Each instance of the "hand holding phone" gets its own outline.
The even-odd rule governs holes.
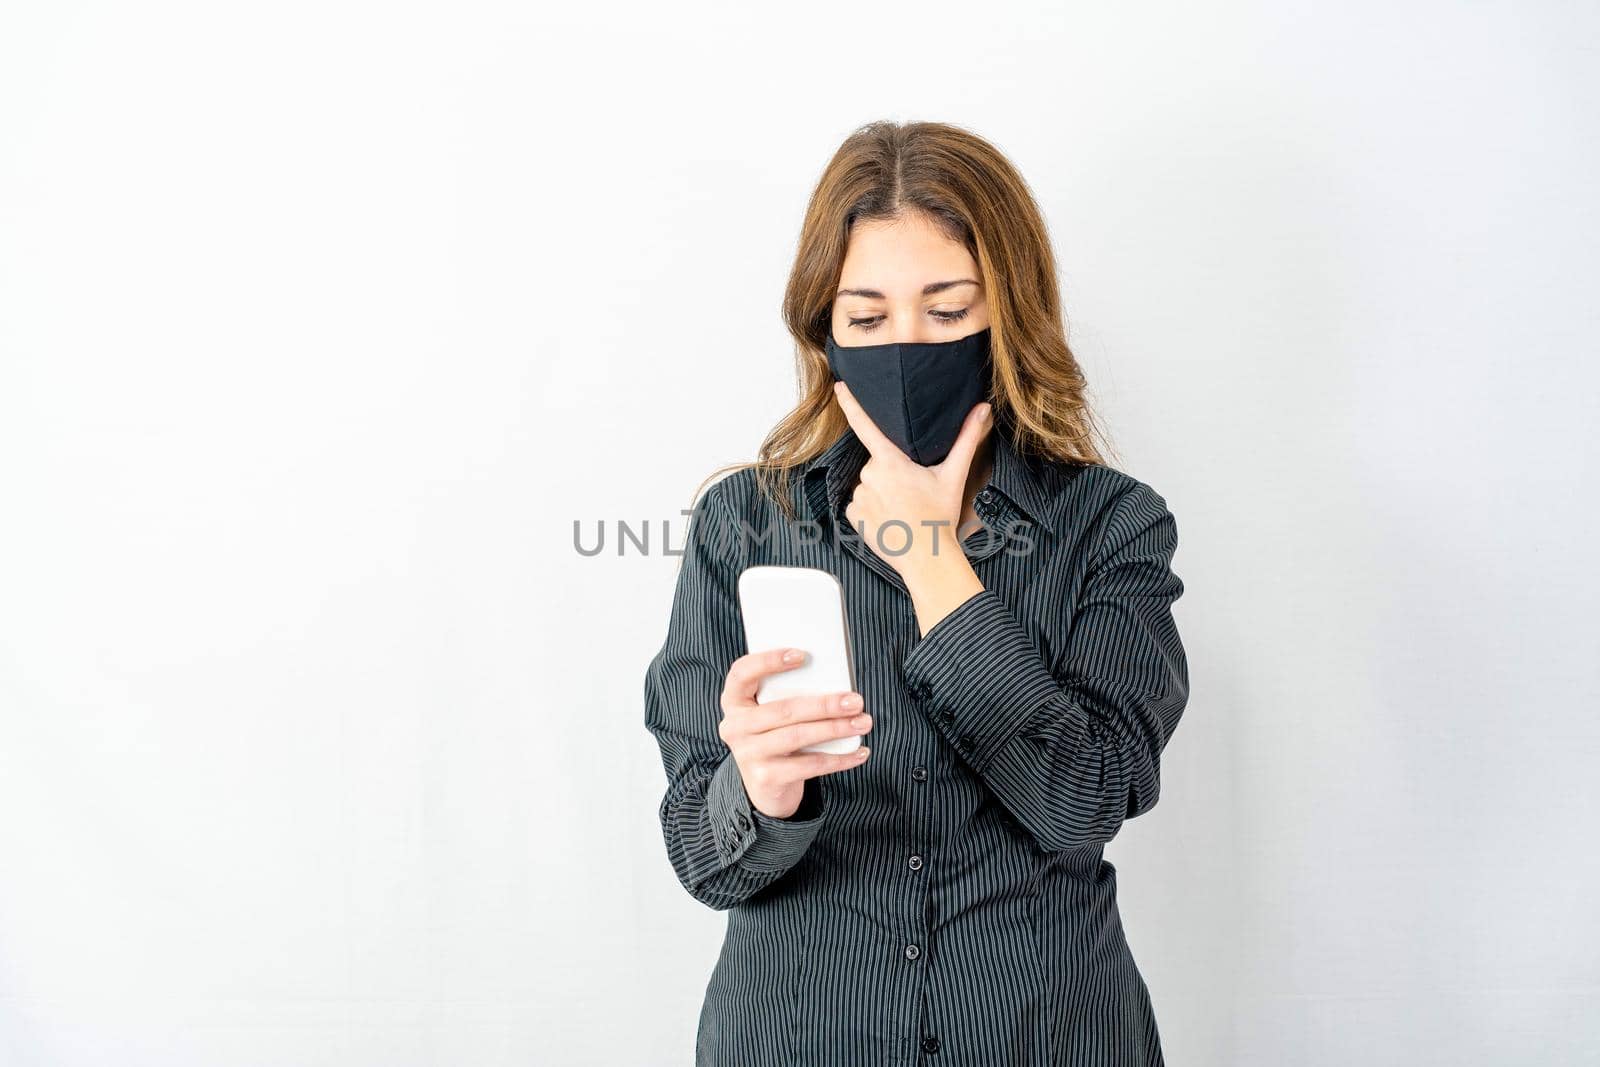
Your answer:
[[[738,590],[748,653],[736,660],[729,670],[722,698],[723,719],[719,732],[733,752],[754,806],[769,816],[786,819],[800,807],[806,779],[860,765],[869,752],[860,739],[872,724],[854,687],[854,675],[840,583],[832,574],[817,569],[781,566],[748,567],[739,577]],[[800,650],[805,656],[792,662],[784,659],[786,650]]]

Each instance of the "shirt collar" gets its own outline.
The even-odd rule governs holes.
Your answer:
[[[840,437],[805,465],[805,479],[816,520],[841,515],[846,497],[870,454],[852,428],[847,425]],[[1010,437],[997,425],[991,433],[994,439],[993,466],[988,484],[998,490],[1025,516],[1040,527],[1047,528],[1047,497],[1038,472],[1028,458],[1017,451]]]

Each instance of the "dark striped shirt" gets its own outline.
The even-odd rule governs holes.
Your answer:
[[[1124,1067],[1164,1063],[1150,997],[1124,937],[1116,901],[1116,871],[1101,853],[1123,824],[1158,801],[1160,755],[1179,721],[1189,693],[1186,660],[1170,609],[1184,588],[1171,569],[1177,527],[1163,499],[1147,485],[1110,467],[1023,458],[997,427],[992,477],[974,505],[985,526],[961,543],[984,587],[921,636],[904,582],[851,531],[843,511],[868,452],[850,429],[790,484],[806,527],[787,521],[745,468],[712,485],[692,514],[664,645],[648,666],[644,685],[646,725],[659,743],[668,785],[659,810],[668,856],[680,882],[696,900],[728,913],[725,939],[699,1017],[695,1063],[720,1067],[928,1064],[937,1067]],[[740,571],[758,563],[825,568],[843,583],[858,690],[874,720],[864,765],[808,780],[801,808],[788,820],[752,808],[737,766],[718,734],[721,692],[730,663],[746,651],[735,586]]]

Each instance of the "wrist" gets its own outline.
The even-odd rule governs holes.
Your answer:
[[[920,631],[925,634],[941,619],[985,588],[964,553],[931,557],[902,573],[912,600]]]

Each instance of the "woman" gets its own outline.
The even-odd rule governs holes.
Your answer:
[[[764,442],[758,459],[712,485],[693,513],[665,643],[645,676],[646,724],[659,744],[669,784],[659,811],[670,861],[689,894],[728,915],[725,943],[704,995],[695,1062],[733,1067],[911,1064],[1128,1066],[1163,1063],[1150,997],[1123,935],[1105,842],[1157,802],[1159,758],[1187,703],[1187,665],[1170,609],[1183,587],[1170,568],[1177,530],[1161,495],[1103,460],[1079,368],[1065,340],[1053,260],[1041,214],[1017,171],[984,140],[951,125],[874,123],[849,136],[825,171],[809,205],[784,306],[798,348],[801,401]],[[857,691],[755,704],[759,680],[804,660],[781,649],[745,649],[735,588],[740,571],[758,563],[824,568],[843,584]],[[857,733],[872,739],[847,756],[798,752],[817,741]]]

